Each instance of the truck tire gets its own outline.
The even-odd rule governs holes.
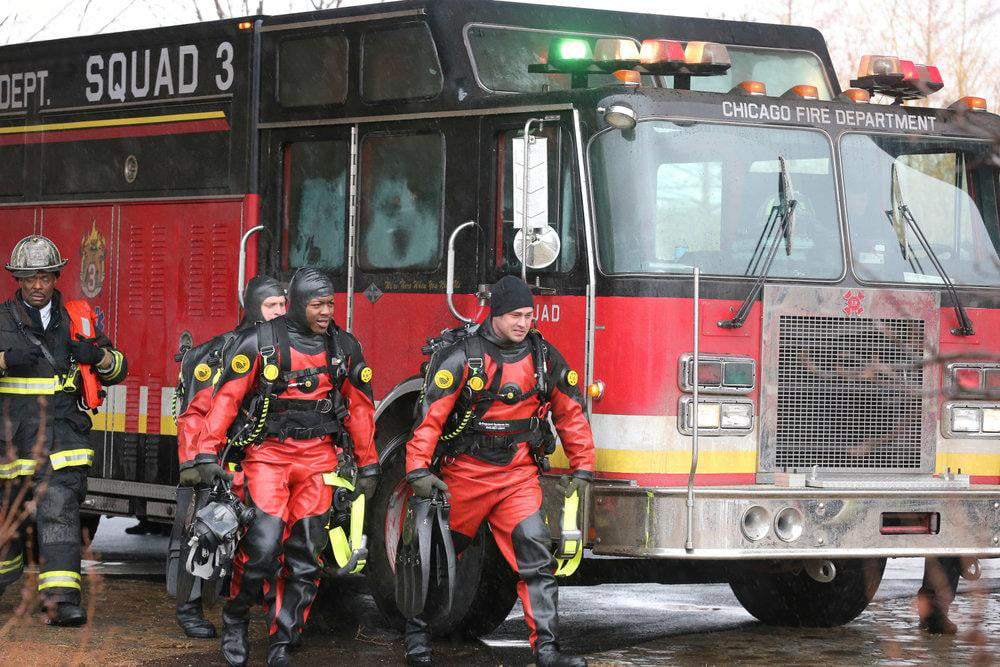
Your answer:
[[[834,561],[837,571],[835,578],[829,584],[815,581],[802,567],[789,571],[763,571],[751,568],[736,568],[729,571],[730,587],[742,606],[751,614],[765,624],[796,627],[832,627],[849,623],[864,611],[878,590],[886,564],[886,559],[852,559]]]
[[[517,576],[511,569],[497,547],[488,526],[484,522],[470,546],[463,551],[458,563],[453,605],[450,613],[430,618],[431,631],[437,636],[474,638],[490,633],[506,619],[517,598],[516,590]],[[392,628],[402,631],[405,620],[397,608],[395,598],[395,556],[407,498],[410,494],[409,486],[405,481],[405,451],[401,446],[383,467],[378,487],[366,519],[369,550],[368,562],[365,569],[376,604]],[[390,449],[409,437],[405,432],[386,443],[386,448]]]

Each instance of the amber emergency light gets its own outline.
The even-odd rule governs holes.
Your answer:
[[[923,98],[943,88],[943,80],[937,67],[916,63],[893,56],[875,55],[862,56],[858,71],[858,78],[849,82],[852,87],[867,91],[869,95],[880,94],[895,98],[898,104],[902,101]]]

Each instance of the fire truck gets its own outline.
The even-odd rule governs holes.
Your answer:
[[[361,339],[374,375],[382,482],[368,517],[368,575],[378,607],[396,623],[394,560],[407,496],[402,456],[413,418],[424,339],[483,316],[490,283],[508,273],[523,275],[536,293],[536,324],[579,371],[596,440],[596,481],[584,503],[580,527],[588,550],[576,578],[587,581],[728,581],[742,604],[765,623],[839,625],[861,614],[877,588],[888,557],[962,557],[966,576],[976,576],[979,559],[1000,557],[1000,192],[996,149],[1000,121],[978,97],[914,106],[943,86],[938,69],[894,56],[868,56],[850,90],[841,89],[822,35],[810,28],[470,0],[408,0],[295,15],[265,16],[0,48],[0,219],[8,245],[32,231],[50,236],[72,260],[59,285],[68,297],[91,300],[104,328],[129,357],[130,376],[94,417],[94,461],[86,507],[93,513],[171,520],[177,475],[176,438],[171,412],[177,351],[235,325],[246,277],[263,270],[287,279],[298,266],[320,266],[338,286],[337,320]],[[504,619],[515,600],[512,574],[484,526],[459,564],[456,602],[433,626],[440,631],[485,634]],[[545,491],[568,462],[557,449]]]

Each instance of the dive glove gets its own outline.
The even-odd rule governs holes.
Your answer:
[[[16,367],[31,366],[42,356],[41,350],[36,346],[10,349],[4,352],[4,363],[7,369]]]
[[[421,498],[431,498],[435,488],[443,492],[448,496],[448,485],[431,472],[409,482],[415,495]]]
[[[201,484],[209,486],[213,485],[219,479],[224,479],[229,482],[233,479],[232,475],[226,472],[222,466],[217,463],[202,463],[185,469],[180,472],[179,479],[180,486],[195,486]]]
[[[355,485],[355,490],[352,497],[352,501],[361,495],[365,496],[366,502],[370,501],[376,490],[378,483],[378,478],[377,474],[372,476],[359,477]]]
[[[590,481],[579,477],[563,475],[557,484],[557,486],[566,498],[570,497],[574,491],[578,491],[581,498],[584,496],[589,485]]]
[[[80,364],[89,365],[95,365],[101,362],[104,358],[105,351],[100,347],[86,340],[76,340],[69,343],[72,355]]]

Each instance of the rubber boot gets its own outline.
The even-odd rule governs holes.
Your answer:
[[[176,608],[176,618],[178,623],[187,637],[199,639],[208,639],[217,637],[216,628],[212,623],[204,618],[201,598],[199,597],[185,603],[178,604]]]
[[[83,608],[78,605],[71,602],[58,602],[46,605],[46,611],[47,617],[46,621],[48,625],[64,627],[73,627],[85,625],[87,621],[87,615]]]
[[[290,667],[294,664],[291,658],[290,653],[291,649],[290,645],[282,644],[280,645],[272,646],[269,650],[267,661],[268,667]]]
[[[291,664],[288,656],[291,649],[298,645],[313,602],[317,593],[321,568],[319,555],[327,545],[329,538],[325,525],[325,516],[315,516],[302,519],[294,523],[284,544],[284,563],[283,578],[273,608],[268,664]]]
[[[405,635],[405,664],[414,667],[426,667],[432,665],[432,650],[431,637],[427,623],[420,616],[406,620]]]
[[[249,618],[231,615],[224,611],[222,615],[223,625],[221,643],[223,656],[227,664],[233,667],[241,667],[247,664],[250,652],[248,630]]]
[[[539,649],[535,656],[535,660],[537,667],[587,667],[587,661],[583,658],[575,656],[571,656],[560,653],[554,644],[549,644]]]

